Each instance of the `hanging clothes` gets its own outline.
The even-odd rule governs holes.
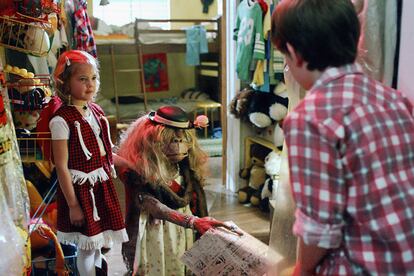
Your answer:
[[[262,10],[262,15],[264,16],[268,11],[268,7],[269,9],[268,5],[265,0],[257,0],[257,1],[259,4]]]
[[[258,60],[263,60],[265,52],[263,32],[262,10],[260,6],[256,1],[246,0],[239,4],[237,11],[236,28],[234,34],[234,40],[237,40],[236,59],[236,69],[239,79],[248,82],[250,79],[250,65],[253,61],[253,59]]]
[[[397,32],[397,1],[375,0],[353,0],[357,10],[359,20],[361,24],[361,34],[358,47],[358,53],[357,62],[362,65],[365,72],[371,76],[389,86],[392,84],[394,68],[394,59],[396,50]]]
[[[92,55],[92,56],[97,57],[96,45],[94,39],[91,24],[87,12],[87,4],[86,0],[75,0],[74,3],[75,11],[73,15],[74,27],[74,37],[76,41],[76,49],[85,51]]]
[[[215,1],[213,0],[201,0],[203,7],[202,12],[206,14],[208,14],[209,10],[209,6]]]
[[[264,39],[270,39],[270,35],[269,35],[271,28],[271,16],[273,11],[274,5],[270,2],[272,2],[271,0],[267,0],[265,1],[268,6],[268,8],[265,13],[264,11],[263,22],[263,29]]]
[[[264,76],[264,68],[265,64],[264,60],[259,60],[256,65],[256,68],[254,73],[252,82],[251,86],[254,88],[261,86],[265,83]]]
[[[204,27],[200,25],[196,25],[186,29],[186,61],[187,65],[194,66],[200,64],[200,54],[204,53],[208,53],[208,44],[206,35],[206,31]]]

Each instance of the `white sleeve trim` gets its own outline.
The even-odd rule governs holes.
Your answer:
[[[69,138],[70,131],[68,126],[65,120],[60,116],[55,116],[50,120],[49,124],[49,128],[51,132],[51,139],[54,140],[68,140]]]
[[[293,233],[301,237],[306,245],[316,245],[319,247],[328,249],[331,248],[338,248],[342,241],[342,230],[344,223],[331,225],[327,224],[322,224],[311,218],[307,216],[302,212],[298,209],[296,209],[295,214],[296,219],[293,228]]]

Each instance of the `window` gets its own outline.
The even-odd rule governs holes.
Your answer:
[[[109,0],[110,4],[103,6],[99,6],[100,0],[93,0],[93,11],[94,17],[101,19],[109,25],[114,25],[121,26],[135,21],[135,18],[150,19],[170,19],[170,0]],[[165,29],[166,24],[159,23],[152,26],[164,27]]]

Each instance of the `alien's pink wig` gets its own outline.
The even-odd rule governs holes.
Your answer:
[[[167,184],[176,177],[177,171],[177,165],[170,162],[163,151],[165,146],[171,142],[175,136],[175,129],[171,128],[155,123],[148,119],[147,115],[144,115],[131,124],[125,133],[121,136],[121,140],[117,154],[135,165],[136,169],[143,178],[148,182],[152,183]],[[188,155],[190,167],[190,170],[194,171],[196,178],[203,184],[205,177],[205,166],[207,159],[207,154],[201,149],[199,145],[193,129],[186,129],[184,132],[185,138],[190,144]]]

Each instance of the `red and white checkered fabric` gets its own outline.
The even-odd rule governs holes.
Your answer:
[[[79,228],[71,225],[69,217],[69,209],[63,194],[59,188],[57,193],[58,215],[57,227],[60,232],[68,233],[73,232],[78,232],[82,235],[89,237],[94,236],[105,231],[115,231],[124,229],[124,221],[115,189],[111,177],[111,171],[112,157],[110,141],[108,135],[107,125],[103,117],[104,115],[100,107],[95,104],[89,104],[89,107],[92,111],[101,127],[101,136],[107,155],[101,157],[99,147],[94,133],[90,126],[74,106],[62,106],[55,115],[63,117],[70,128],[70,134],[68,144],[69,155],[68,168],[86,173],[93,171],[99,168],[103,168],[109,179],[105,181],[98,181],[94,183],[87,181],[81,185],[74,184],[75,193],[85,215],[85,225]],[[80,122],[82,136],[86,146],[92,154],[91,159],[87,160],[81,146],[77,132],[74,125],[75,121]],[[92,186],[95,199],[95,205],[101,220],[95,221],[93,217],[93,201],[89,190]]]
[[[328,256],[318,266],[317,273],[321,275],[405,275],[414,274],[414,129],[413,106],[401,93],[385,86],[363,74],[359,65],[348,65],[340,68],[332,68],[325,71],[304,98],[285,120],[283,127],[288,148],[291,187],[297,205],[296,220],[293,232],[303,238],[306,244],[311,244],[330,249]]]

